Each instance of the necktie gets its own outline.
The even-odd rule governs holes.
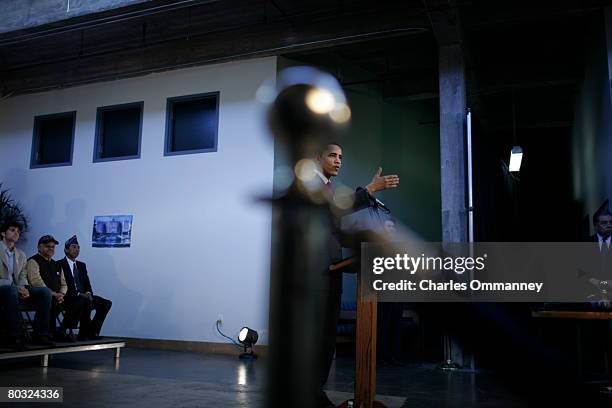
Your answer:
[[[79,272],[78,271],[76,262],[74,262],[73,265],[73,275],[75,286],[75,288],[77,292],[83,292],[80,280]]]

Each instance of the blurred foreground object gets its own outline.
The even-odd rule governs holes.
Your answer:
[[[343,91],[333,76],[307,67],[294,67],[281,72],[274,87],[268,82],[260,88],[257,96],[263,102],[269,104],[268,121],[271,130],[286,154],[292,181],[274,202],[274,208],[270,300],[269,376],[266,407],[316,407],[319,403],[321,362],[319,358],[323,345],[323,330],[320,318],[325,314],[323,294],[327,289],[323,273],[328,268],[327,261],[330,257],[328,244],[331,228],[329,213],[329,192],[313,181],[315,165],[314,159],[317,148],[341,136],[349,122],[350,114]]]
[[[274,174],[282,177],[282,188],[275,191],[270,302],[270,359],[267,407],[294,406],[307,407],[332,405],[322,388],[327,378],[332,360],[341,290],[341,277],[344,267],[337,267],[341,261],[341,243],[358,253],[361,241],[380,241],[381,232],[365,228],[345,234],[340,230],[340,217],[366,207],[384,205],[369,194],[399,185],[399,176],[382,176],[380,167],[371,183],[354,191],[345,186],[331,187],[331,177],[336,176],[341,164],[341,148],[337,141],[345,131],[351,115],[343,92],[335,78],[311,68],[297,67],[281,72],[275,87],[266,82],[258,91],[258,99],[269,104],[268,122],[286,156],[287,166]],[[356,396],[355,403],[364,408],[383,405],[374,402],[376,361],[376,295],[363,300],[359,292],[358,297]],[[321,165],[322,157],[331,158],[333,166]]]

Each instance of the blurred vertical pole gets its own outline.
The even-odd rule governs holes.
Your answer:
[[[320,359],[322,343],[321,319],[324,303],[321,295],[322,273],[328,265],[322,260],[330,258],[325,255],[327,250],[325,232],[325,209],[308,202],[298,191],[294,190],[275,203],[274,229],[275,233],[273,237],[270,303],[270,339],[269,346],[270,354],[268,382],[268,399],[266,407],[317,407],[317,398],[320,387],[319,374],[322,369]]]
[[[325,367],[323,358],[325,303],[324,295],[328,281],[323,273],[329,273],[331,227],[331,213],[329,207],[329,192],[314,172],[316,150],[339,136],[350,116],[334,116],[334,109],[347,110],[344,94],[334,77],[306,67],[294,67],[280,73],[276,86],[276,97],[270,107],[268,118],[271,129],[286,155],[287,162],[295,175],[294,182],[281,196],[274,199],[270,296],[270,351],[266,408],[289,407],[311,408],[319,405],[322,373]]]

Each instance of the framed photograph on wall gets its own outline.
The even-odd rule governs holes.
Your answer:
[[[130,247],[131,243],[132,215],[113,215],[109,216],[95,216],[93,225],[92,242],[92,247]]]

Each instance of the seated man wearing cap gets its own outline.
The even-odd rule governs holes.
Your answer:
[[[60,267],[53,259],[55,252],[55,246],[59,243],[52,235],[45,235],[38,240],[38,254],[30,257],[27,263],[27,277],[32,287],[45,287],[50,289],[52,294],[53,299],[51,308],[50,327],[52,334],[57,341],[74,341],[66,333],[66,329],[75,327],[77,319],[83,311],[83,305],[65,298],[68,289],[66,283],[64,275]],[[65,314],[62,324],[61,330],[57,332],[55,321],[60,311],[60,306],[65,310]]]
[[[76,235],[65,241],[65,247],[64,251],[66,256],[58,262],[66,279],[68,290],[65,300],[74,298],[84,302],[84,309],[81,315],[80,320],[79,340],[96,340],[100,339],[99,334],[104,321],[112,305],[111,301],[93,294],[92,287],[88,275],[86,264],[76,260],[80,253],[80,247]],[[91,309],[96,311],[94,318],[91,321]]]
[[[21,223],[9,221],[0,227],[0,308],[3,309],[2,313],[8,326],[8,334],[10,338],[10,347],[17,351],[24,350],[22,335],[23,320],[19,308],[19,304],[25,304],[33,308],[36,312],[34,325],[35,335],[33,339],[35,344],[46,346],[53,346],[54,344],[49,336],[49,316],[51,305],[51,292],[46,288],[29,288],[26,276],[26,254],[15,246],[20,237]]]

